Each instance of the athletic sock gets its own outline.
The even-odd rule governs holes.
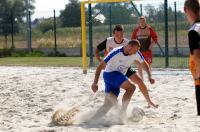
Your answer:
[[[196,98],[197,108],[197,115],[200,116],[200,85],[196,86],[195,87],[196,91],[195,89],[196,94]]]

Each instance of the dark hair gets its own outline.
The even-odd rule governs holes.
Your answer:
[[[130,40],[128,44],[132,46],[136,46],[141,47],[140,43],[137,39],[134,39]]]
[[[113,30],[113,33],[115,33],[115,31],[122,31],[123,33],[124,29],[123,25],[119,25],[121,24],[118,25],[117,24]]]
[[[189,9],[192,10],[195,14],[199,14],[200,12],[200,8],[199,1],[197,0],[185,0],[184,7]]]

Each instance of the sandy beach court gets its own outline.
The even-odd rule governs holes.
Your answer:
[[[82,68],[58,67],[0,67],[0,131],[3,132],[60,132],[200,132],[200,117],[196,117],[196,106],[193,82],[192,78],[188,70],[172,69],[153,69],[153,76],[156,80],[156,83],[151,86],[145,77],[145,83],[147,84],[151,98],[155,102],[160,105],[158,109],[150,108],[146,108],[147,104],[138,88],[131,100],[128,110],[129,112],[135,106],[142,108],[145,112],[144,118],[139,122],[132,122],[130,121],[123,125],[114,124],[111,119],[107,118],[106,120],[94,125],[90,125],[82,123],[76,123],[70,126],[56,126],[51,123],[51,117],[54,110],[59,107],[63,106],[67,108],[80,104],[88,98],[93,96],[90,87],[93,80],[95,69],[89,69],[87,75],[82,74]],[[93,112],[103,104],[104,96],[104,83],[101,75],[99,83],[99,95],[80,106],[80,114],[89,114]],[[121,91],[119,98],[120,101],[124,91]],[[108,113],[107,117],[112,116],[112,114]]]

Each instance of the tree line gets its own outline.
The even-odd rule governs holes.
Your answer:
[[[93,25],[97,25],[108,24],[110,21],[110,15],[109,6],[111,6],[111,20],[112,24],[126,24],[137,23],[138,19],[137,20],[138,16],[136,12],[130,3],[115,3],[111,4],[96,4],[96,5],[92,7],[92,14],[93,19],[92,20]],[[11,33],[11,24],[9,23],[13,22],[15,28],[14,29],[14,33],[18,33],[19,32],[21,27],[25,27],[25,23],[24,19],[25,17],[25,4],[24,0],[1,0],[0,3],[0,35],[7,35]],[[81,16],[80,9],[81,3],[77,0],[69,0],[69,3],[65,5],[65,9],[61,11],[59,16],[57,19],[57,25],[59,28],[68,27],[80,27],[81,25]],[[152,5],[151,6],[150,4],[143,7],[143,10],[146,12],[145,15],[148,21],[159,23],[164,22],[164,6],[163,4],[156,8]],[[50,30],[53,30],[53,18],[49,18],[44,20],[35,27],[43,33],[44,33]],[[168,13],[169,21],[174,21],[174,10],[172,10],[172,7],[168,7]],[[177,20],[180,21],[186,20],[185,19],[183,12],[179,11],[177,11]],[[30,2],[29,10],[31,11],[31,14],[33,14],[35,9],[34,5],[35,1],[33,0],[29,0]],[[99,13],[100,14],[95,17],[94,16]],[[86,11],[86,17],[87,15],[88,11],[87,13]]]

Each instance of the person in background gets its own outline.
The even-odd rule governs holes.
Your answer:
[[[119,25],[121,24],[117,25],[116,25],[113,30],[113,36],[111,37],[106,38],[106,39],[99,44],[97,46],[95,50],[95,55],[96,59],[100,62],[102,61],[100,54],[100,52],[104,51],[102,52],[104,52],[104,56],[105,56],[113,49],[117,47],[123,46],[128,44],[129,40],[125,38],[124,37],[124,29],[123,25]]]
[[[139,41],[141,45],[141,46],[140,50],[145,59],[148,63],[150,66],[151,69],[152,59],[152,53],[153,43],[154,45],[153,40],[157,45],[158,39],[158,37],[155,31],[147,24],[146,19],[144,16],[141,16],[139,19],[139,25],[135,28],[134,29],[131,36],[131,39],[135,39],[139,40]],[[137,65],[139,76],[143,79],[142,67],[139,64]]]
[[[199,117],[200,113],[200,8],[199,1],[197,0],[186,0],[184,4],[184,11],[188,21],[191,25],[191,27],[188,32],[189,46],[190,50],[189,65],[190,70],[194,79],[195,89],[196,96],[197,110],[197,114]]]

